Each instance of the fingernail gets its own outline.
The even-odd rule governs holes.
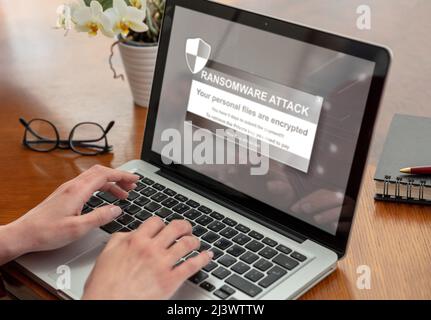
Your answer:
[[[137,184],[132,184],[132,189],[131,187],[132,190],[136,188],[137,188]]]
[[[122,212],[122,209],[121,208],[117,206],[113,206],[112,208],[111,206],[112,219],[114,219],[118,217]]]
[[[214,256],[214,252],[212,251],[207,251],[208,253],[209,258],[212,259]]]

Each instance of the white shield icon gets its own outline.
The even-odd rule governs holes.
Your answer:
[[[211,52],[211,46],[203,40],[199,38],[193,39],[188,39],[186,43],[186,47],[185,51],[186,55],[186,61],[188,66],[190,70],[193,74],[199,73],[206,65],[210,56]]]

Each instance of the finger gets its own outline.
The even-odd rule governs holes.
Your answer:
[[[203,251],[198,255],[185,261],[178,266],[173,268],[173,275],[175,279],[180,281],[184,281],[196,273],[208,264],[211,260],[214,254],[210,251]]]
[[[168,253],[167,255],[169,262],[173,265],[179,260],[184,257],[190,253],[194,250],[198,249],[200,245],[200,243],[199,239],[194,236],[184,236],[168,249]]]
[[[109,192],[116,197],[120,199],[126,199],[128,196],[128,192],[121,188],[117,185],[112,183],[107,183],[104,187],[99,190],[101,191],[105,191]]]
[[[123,183],[136,183],[140,176],[127,172],[96,165],[79,176],[74,179],[77,186],[76,190],[85,198],[83,199],[89,198],[94,192],[99,190],[105,186],[108,182]]]
[[[337,193],[329,190],[321,189],[303,198],[296,203],[291,207],[291,210],[298,214],[312,214],[321,211],[332,209],[332,208],[341,206],[343,203],[343,196],[341,196]]]
[[[90,231],[90,230],[104,225],[110,222],[116,218],[121,215],[122,211],[120,207],[112,205],[105,206],[99,207],[89,213],[75,218],[75,219],[79,219],[79,223],[82,228],[84,233]]]
[[[182,220],[174,220],[168,225],[157,235],[156,240],[159,245],[164,248],[168,248],[178,239],[186,235],[191,235],[192,231],[192,226],[188,221]]]
[[[146,220],[136,231],[136,236],[151,238],[155,237],[159,232],[165,228],[165,223],[158,217],[154,216]]]

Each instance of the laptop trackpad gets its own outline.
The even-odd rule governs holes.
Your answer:
[[[85,283],[94,266],[97,258],[103,250],[106,244],[104,243],[89,250],[69,261],[64,263],[64,265],[56,269],[49,272],[48,276],[56,282],[59,290],[74,299],[80,299],[82,296]],[[70,278],[67,279],[69,271]]]

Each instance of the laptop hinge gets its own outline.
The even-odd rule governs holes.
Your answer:
[[[186,179],[179,175],[169,170],[161,168],[156,174],[157,174],[192,191],[217,203],[248,218],[261,224],[268,228],[273,230],[299,243],[303,243],[308,238],[282,225],[275,221],[267,219],[261,214],[232,201],[200,185],[194,183],[188,179]]]

